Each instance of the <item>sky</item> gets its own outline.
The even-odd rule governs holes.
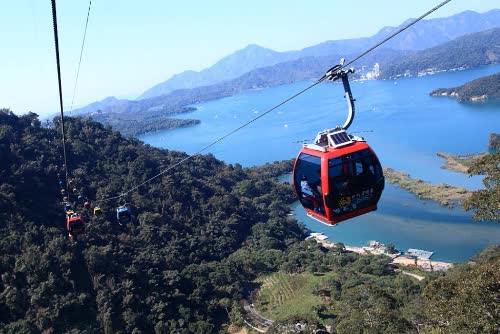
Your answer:
[[[359,0],[344,1],[328,0],[299,1],[295,0],[214,0],[210,1],[194,0],[173,1],[169,0],[93,0],[80,72],[74,102],[74,109],[113,95],[122,98],[134,98],[149,88],[184,70],[200,70],[209,67],[222,58],[250,44],[256,44],[278,51],[299,50],[325,41],[372,36],[385,26],[397,26],[407,19],[417,17],[438,4],[442,0],[381,0],[377,1]],[[59,112],[55,53],[50,0],[4,0],[0,8],[0,107],[8,107],[18,115],[31,111],[43,116]],[[63,98],[66,113],[70,112],[89,0],[58,0],[57,7],[60,52],[62,71]],[[469,9],[481,13],[500,7],[500,0],[453,0],[427,18],[446,17]]]

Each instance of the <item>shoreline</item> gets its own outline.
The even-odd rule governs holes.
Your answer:
[[[453,263],[442,261],[438,261],[427,259],[416,259],[407,257],[401,253],[393,254],[388,254],[381,250],[383,249],[367,246],[351,246],[345,245],[345,251],[352,252],[362,255],[384,255],[390,257],[392,260],[391,264],[413,268],[418,268],[428,272],[439,271],[445,271],[453,267]],[[321,233],[311,232],[306,239],[314,239],[317,243],[322,245],[323,247],[331,249],[336,247],[337,243],[332,242],[327,240],[328,237]]]
[[[436,155],[441,158],[445,160],[446,165],[439,167],[442,169],[448,170],[460,173],[467,174],[469,169],[474,162],[485,155],[485,153],[481,154],[473,154],[457,155],[453,155],[441,152],[437,152]]]
[[[471,195],[471,192],[461,187],[457,187],[442,183],[435,185],[431,184],[420,179],[412,179],[408,173],[399,171],[386,167],[384,170],[384,175],[386,179],[386,182],[393,184],[414,194],[420,199],[429,200],[433,200],[442,206],[453,207],[465,200]]]

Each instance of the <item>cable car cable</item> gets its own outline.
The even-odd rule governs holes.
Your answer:
[[[186,157],[154,176],[138,185],[119,195],[99,200],[96,200],[96,202],[102,202],[120,198],[136,190],[140,187],[146,184],[160,176],[179,165],[192,158],[200,154],[204,151],[245,127],[266,115],[287,102],[308,90],[326,79],[322,79],[309,86],[297,93],[278,104],[273,107],[260,115],[254,118],[235,129],[211,143],[194,153]]]
[[[394,37],[405,30],[412,26],[424,18],[443,6],[450,2],[452,0],[446,0],[441,3],[425,13],[408,24],[399,29],[395,32],[362,53],[346,64],[339,68],[338,68],[338,64],[328,70],[324,76],[329,77],[328,73],[336,69],[342,69],[342,67],[347,67],[367,54]]]
[[[81,47],[79,60],[76,77],[74,87],[73,93],[70,110],[70,114],[73,109],[74,99],[76,94],[77,84],[78,81],[81,64],[84,48],[86,37],[87,30],[89,19],[90,12],[91,8],[92,0],[89,0],[89,4],[88,9],[86,21],[85,25],[83,38]]]
[[[196,156],[240,130],[268,114],[279,107],[326,80],[336,80],[344,67],[346,67],[375,49],[397,35],[418,22],[438,9],[451,1],[452,0],[446,0],[441,3],[400,29],[393,33],[346,64],[336,65],[331,68],[319,79],[315,82],[269,109],[265,112],[245,123],[194,153],[186,157],[147,180],[119,195],[102,199],[96,199],[96,202],[103,202],[123,197],[167,172]]]
[[[62,93],[61,74],[60,66],[59,45],[58,36],[57,21],[56,4],[56,0],[51,0],[52,6],[52,11],[53,25],[55,46],[56,60],[57,66],[58,84],[59,96],[59,100],[61,119],[61,128],[62,140],[63,154],[65,174],[66,188],[66,192],[69,200],[69,193],[68,170],[66,150],[66,142],[64,122],[63,99]]]
[[[68,170],[66,150],[66,142],[64,122],[64,113],[62,91],[62,85],[60,65],[59,47],[57,23],[56,0],[51,0],[52,8],[52,12],[55,47],[57,68],[58,80],[59,99],[61,118],[61,128],[65,175],[66,182],[67,202],[69,199],[69,187]],[[77,237],[85,233],[85,223],[81,216],[73,212],[70,216],[68,211],[66,214],[66,228],[69,236],[76,240]],[[69,207],[65,206],[65,210]]]

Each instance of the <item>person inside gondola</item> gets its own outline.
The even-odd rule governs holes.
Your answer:
[[[303,201],[304,199],[303,203],[311,209],[316,212],[320,212],[320,207],[318,198],[319,194],[317,190],[317,186],[310,184],[306,175],[301,176],[301,190]]]
[[[365,159],[366,160],[360,160],[355,162],[355,175],[353,175],[352,180],[353,193],[360,193],[372,187],[375,182],[374,166],[369,160]]]
[[[322,198],[322,194],[323,194],[322,190],[321,181],[321,169],[317,169],[317,180],[311,183],[312,188],[314,196],[318,203],[318,207],[317,212],[319,213],[323,213],[323,215],[325,211],[324,208],[324,204]]]

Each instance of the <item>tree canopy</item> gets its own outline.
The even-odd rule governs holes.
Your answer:
[[[322,315],[328,307],[335,311],[332,326],[337,333],[416,333],[421,323],[429,330],[439,329],[451,333],[461,330],[489,334],[499,315],[492,312],[496,300],[494,279],[499,280],[498,249],[490,250],[473,265],[466,265],[436,281],[437,274],[431,275],[429,283],[419,283],[396,274],[385,257],[346,254],[342,248],[328,250],[310,240],[304,240],[306,232],[302,226],[286,215],[294,198],[289,184],[278,182],[275,177],[292,168],[290,161],[246,169],[237,164],[227,165],[210,155],[198,155],[126,197],[133,213],[132,222],[124,227],[117,225],[115,211],[118,201],[95,201],[119,194],[154,176],[162,170],[186,157],[184,153],[153,148],[134,139],[127,139],[100,124],[87,119],[67,118],[68,169],[77,192],[101,207],[105,215],[96,218],[70,195],[73,206],[88,223],[87,238],[74,243],[67,236],[57,174],[62,172],[59,119],[54,119],[55,128],[44,128],[35,113],[17,116],[7,109],[0,109],[0,333],[223,333],[227,324],[241,322],[240,301],[253,290],[255,277],[281,271],[292,274],[333,271],[339,277],[318,287],[317,291],[335,302],[316,309],[317,317],[301,319],[313,328],[323,328]],[[443,301],[450,296],[454,297],[450,305],[464,310],[484,300],[482,307],[489,315],[468,311],[471,321],[465,324],[463,318],[454,318]],[[473,283],[469,288],[462,287],[469,278]],[[450,292],[438,294],[443,284]],[[471,299],[466,296],[481,291],[481,295]],[[425,310],[439,310],[428,314]]]
[[[122,228],[115,223],[114,211],[118,203],[108,202],[98,203],[106,214],[97,218],[74,202],[76,209],[89,223],[87,240],[74,243],[65,235],[64,212],[59,193],[57,174],[61,169],[59,129],[42,128],[35,113],[19,117],[3,109],[0,113],[0,223],[0,331],[15,332],[45,331],[63,332],[73,329],[85,332],[207,332],[217,331],[226,322],[234,300],[239,300],[245,291],[245,285],[257,274],[277,270],[290,245],[303,239],[304,229],[285,215],[293,196],[287,186],[270,178],[264,179],[238,165],[226,165],[210,155],[195,157],[181,167],[141,188],[127,199],[134,214],[133,224]],[[156,149],[133,139],[125,139],[120,134],[89,120],[67,118],[68,166],[75,185],[86,197],[93,199],[113,196],[157,174],[163,166],[168,166],[186,157],[184,153]]]
[[[474,191],[470,197],[464,201],[463,206],[466,210],[474,210],[473,218],[475,220],[500,222],[500,153],[491,153],[483,156],[476,160],[469,170],[469,175],[484,175],[483,183],[486,188]]]

